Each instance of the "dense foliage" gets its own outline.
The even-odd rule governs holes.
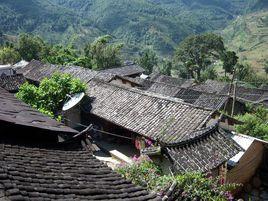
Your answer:
[[[74,78],[68,74],[64,74],[54,73],[51,78],[44,78],[40,83],[39,87],[28,83],[23,84],[20,88],[18,94],[17,92],[16,97],[35,108],[39,110],[39,111],[52,117],[58,117],[59,115],[58,113],[61,109],[62,105],[66,99],[68,93],[69,95],[81,92],[85,92],[87,86],[79,80]]]
[[[28,35],[29,34],[21,34],[19,38],[18,45],[18,51],[23,59],[27,61],[31,61],[32,59],[41,60],[46,54],[46,45],[45,43],[40,37]]]
[[[222,31],[220,32],[224,39],[226,46],[230,50],[235,51],[240,58],[238,62],[245,62],[250,64],[253,68],[253,69],[259,73],[264,73],[263,67],[267,58],[268,52],[267,46],[268,46],[268,12],[267,8],[265,12],[256,12],[241,16],[238,17],[229,25]],[[265,2],[268,4],[268,1]]]
[[[19,61],[21,57],[20,56],[19,52],[14,49],[15,48],[9,47],[2,47],[4,48],[0,48],[0,64],[13,64]]]
[[[0,4],[0,28],[4,33],[15,34],[23,32],[31,33],[35,33],[43,37],[50,42],[61,42],[66,43],[73,42],[79,46],[83,45],[86,41],[93,41],[94,38],[108,33],[112,35],[117,39],[125,43],[129,54],[133,54],[132,52],[142,48],[147,45],[152,45],[155,50],[162,54],[167,54],[171,53],[179,42],[189,35],[194,34],[221,29],[237,16],[255,10],[266,8],[266,0],[248,0],[244,1],[238,0],[175,0],[134,0],[130,1],[126,0],[107,0],[103,1],[95,0],[32,0],[17,1],[2,0]]]
[[[71,45],[66,46],[62,45],[54,45],[47,43],[41,38],[37,36],[33,35],[25,34],[21,34],[19,38],[17,43],[12,44],[12,46],[9,44],[2,45],[0,48],[0,62],[4,64],[9,63],[14,63],[21,59],[21,58],[27,61],[31,61],[32,59],[41,60],[49,63],[63,65],[76,65],[88,68],[92,68],[96,70],[104,69],[114,67],[119,67],[121,64],[121,50],[123,46],[121,43],[111,43],[112,36],[107,35],[99,37],[91,43],[88,43],[85,47],[84,51],[80,51]]]
[[[147,48],[145,49],[141,52],[137,62],[138,62],[139,65],[143,68],[144,68],[147,74],[151,74],[152,73],[154,68],[158,63],[158,59],[156,54],[151,48]]]
[[[88,44],[85,48],[85,56],[91,60],[91,64],[93,69],[105,69],[113,67],[117,67],[121,65],[121,57],[120,59],[121,50],[123,46],[121,43],[109,44],[112,38],[110,35],[106,35],[96,39],[93,43]]]
[[[174,58],[175,62],[181,62],[186,68],[191,77],[196,79],[197,81],[201,81],[201,73],[210,65],[216,60],[222,57],[225,51],[224,43],[221,37],[217,35],[212,33],[207,33],[209,34],[195,35],[191,36],[182,41],[176,50]]]
[[[251,107],[253,106],[249,107],[249,112],[243,115],[239,116],[238,115],[238,119],[242,121],[244,123],[241,125],[237,125],[236,127],[236,131],[239,133],[250,135],[254,137],[255,137],[268,141],[268,109],[264,107]]]
[[[173,182],[177,182],[177,185],[172,196],[172,200],[209,200],[219,200],[217,201],[233,200],[230,191],[235,189],[238,185],[221,184],[217,178],[212,178],[200,173],[188,173],[176,175],[164,175],[160,168],[149,159],[146,157],[135,158],[134,157],[135,163],[131,165],[124,165],[119,167],[117,171],[126,178],[130,180],[134,183],[141,186],[145,187],[151,191],[160,192],[162,196],[166,193],[167,189],[171,186]]]

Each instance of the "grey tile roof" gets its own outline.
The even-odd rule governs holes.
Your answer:
[[[43,78],[47,77],[51,77],[53,73],[59,72],[62,73],[66,73],[70,74],[75,77],[80,79],[85,83],[89,82],[93,78],[102,80],[108,82],[112,80],[116,75],[121,76],[126,76],[144,72],[144,70],[137,66],[133,65],[110,69],[100,71],[96,71],[77,66],[63,66],[43,63],[43,62],[35,60],[33,60],[27,65],[23,68],[17,71],[20,73],[24,73],[22,74],[28,79],[33,81],[40,82]]]
[[[204,92],[199,91],[188,88],[183,88],[179,86],[175,85],[168,84],[156,82],[155,82],[146,90],[148,91],[161,94],[167,96],[175,97],[180,99],[187,103],[190,103],[197,106],[214,110],[217,110],[223,107],[223,106],[228,99],[228,97],[227,96],[215,94]]]
[[[183,100],[188,103],[194,104],[199,97],[203,93],[195,90],[190,89],[180,88],[180,89],[174,96]]]
[[[227,96],[219,95],[210,94],[206,93],[202,93],[193,104],[197,106],[203,107],[205,108],[209,108],[218,110],[222,108],[229,99]]]
[[[240,85],[237,85],[236,92],[237,100],[247,103],[247,102],[252,103],[263,103],[268,100],[268,98],[266,94],[268,93],[268,90],[264,89],[255,88],[251,88]],[[227,95],[229,91],[230,85],[230,84],[222,82],[212,80],[208,80],[204,83],[202,83],[198,85],[193,86],[190,88],[199,91],[213,93],[221,95]],[[230,92],[231,96],[233,96],[234,90],[233,85]]]
[[[213,80],[208,80],[204,83],[194,85],[193,84],[190,88],[198,91],[210,93],[220,94],[220,93],[223,89],[225,92],[226,88],[226,83]],[[227,91],[228,93],[228,90]]]
[[[236,143],[231,138],[229,134],[220,128],[216,125],[188,134],[193,137],[181,143],[169,145],[170,146],[165,147],[165,150],[172,162],[176,171],[182,173],[182,172],[195,171],[206,172],[215,168],[227,161],[243,149]]]
[[[166,97],[136,89],[129,89],[98,81],[93,80],[88,83],[87,93],[93,100],[91,113],[95,115],[134,132],[164,143],[177,142],[187,133],[202,127],[210,117],[214,113],[210,110],[199,108],[189,104],[181,102],[179,99],[168,97]]]
[[[87,82],[97,75],[99,73],[98,72],[88,69],[75,66],[61,66],[57,65],[47,64],[44,63],[39,61],[33,60],[26,66],[18,71],[19,73],[23,73],[24,76],[28,79],[39,82],[44,78],[47,77],[51,77],[53,73],[57,72],[70,74],[75,77],[80,79],[85,82]]]
[[[110,74],[122,76],[130,76],[134,75],[141,74],[144,72],[145,72],[145,70],[139,66],[135,64],[129,64],[131,65],[126,65],[121,67],[106,69],[107,70],[102,70],[99,72]]]
[[[4,75],[4,74],[0,76],[0,87],[4,88],[5,89],[10,92],[17,92],[19,88],[22,84],[26,82],[26,81],[25,77],[21,74],[8,75]]]
[[[181,90],[181,88],[175,85],[167,84],[158,82],[154,82],[147,90],[148,91],[161,94],[167,96],[175,97],[177,93]]]
[[[158,73],[154,73],[150,75],[150,79],[151,81],[161,83],[173,85],[180,86],[187,80],[182,78],[177,78],[170,76],[163,75]]]
[[[65,133],[74,134],[78,132],[66,126],[65,126],[61,123],[42,114],[28,105],[19,100],[12,94],[0,87],[0,121],[8,122],[15,125],[19,125],[33,127],[42,129],[46,130],[57,131],[61,133]]]
[[[113,200],[140,201],[159,200],[154,194],[150,194],[144,189],[131,183],[109,168],[87,151],[76,151],[62,150],[57,147],[50,149],[34,147],[26,147],[0,143],[0,200],[9,200],[13,201],[18,200],[36,200]]]

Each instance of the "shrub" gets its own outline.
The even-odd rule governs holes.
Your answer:
[[[152,161],[145,157],[138,158],[134,157],[135,164],[129,165],[124,165],[119,167],[117,171],[126,178],[130,180],[135,184],[145,187],[149,190],[160,193],[160,195],[164,196],[166,191],[171,186],[173,182],[177,182],[177,185],[171,197],[172,200],[214,200],[218,201],[233,200],[233,198],[230,192],[234,190],[238,185],[234,184],[222,184],[218,178],[213,178],[201,173],[195,172],[191,172],[183,174],[174,175],[164,175],[161,169],[155,164]]]
[[[253,107],[249,108],[249,112],[243,115],[238,116],[237,118],[241,121],[244,123],[242,125],[238,125],[235,127],[237,132],[253,136],[259,138],[263,140],[268,140],[268,109],[267,109],[264,107],[261,106],[256,108]]]

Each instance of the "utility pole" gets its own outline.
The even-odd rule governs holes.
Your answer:
[[[236,100],[236,94],[237,82],[235,79],[234,83],[233,96],[232,108],[231,117],[233,117],[234,113],[235,104]]]
[[[228,101],[225,102],[227,103],[225,103],[223,111],[226,112],[227,112],[227,106],[231,96],[232,87],[235,79],[236,73],[236,68],[234,68],[233,73],[232,80],[231,80],[227,96],[228,96]],[[219,118],[219,120],[222,119],[223,115],[222,113]]]

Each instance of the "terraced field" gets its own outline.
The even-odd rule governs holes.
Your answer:
[[[262,12],[254,13],[244,16],[240,16],[222,32],[222,34],[226,42],[228,48],[238,52],[241,61],[247,62],[258,72],[263,72],[263,66],[265,61],[268,60],[268,11],[264,11]]]

